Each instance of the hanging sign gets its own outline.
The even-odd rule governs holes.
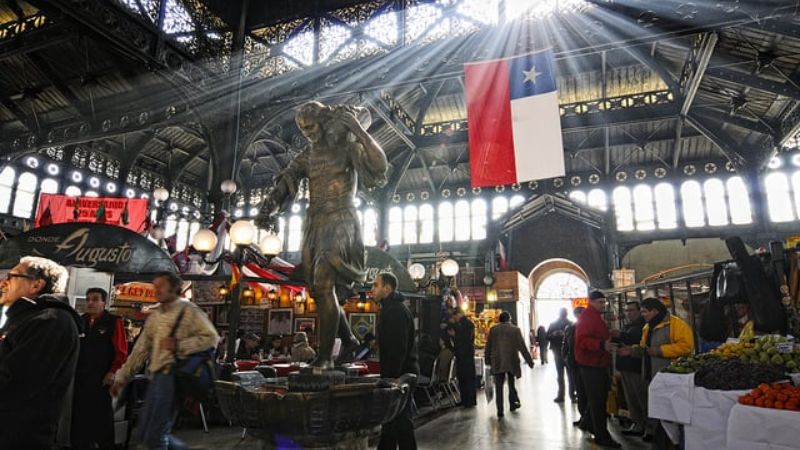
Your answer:
[[[54,194],[41,194],[33,227],[64,223],[103,223],[127,228],[135,232],[140,232],[145,229],[148,210],[148,200],[111,197],[76,197]]]
[[[573,310],[576,308],[580,307],[584,308],[588,308],[589,300],[588,298],[573,298],[571,302],[571,305]]]
[[[387,272],[393,273],[398,280],[398,291],[408,293],[415,293],[417,290],[416,286],[409,273],[406,267],[395,258],[389,254],[375,247],[367,247],[367,255],[365,268],[367,272],[366,283],[371,286],[378,273]]]
[[[68,223],[37,228],[2,242],[0,246],[0,269],[6,269],[15,266],[23,256],[39,256],[50,259],[64,266],[86,267],[101,271],[118,273],[149,274],[160,272],[175,272],[176,268],[168,254],[144,237],[125,228],[109,225],[85,223]]]
[[[155,289],[152,283],[136,282],[131,282],[118,285],[115,287],[114,300],[117,301],[151,303],[157,302],[155,294]]]

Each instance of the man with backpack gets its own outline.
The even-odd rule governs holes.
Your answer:
[[[150,378],[143,408],[139,421],[138,437],[148,449],[186,448],[184,444],[170,435],[173,420],[176,414],[177,405],[175,369],[178,361],[193,355],[216,347],[219,338],[215,329],[204,312],[193,303],[180,298],[182,283],[181,278],[172,273],[165,272],[154,276],[153,283],[158,304],[147,320],[143,330],[127,361],[117,373],[112,390],[113,396],[118,396],[125,384],[149,361],[148,370]]]

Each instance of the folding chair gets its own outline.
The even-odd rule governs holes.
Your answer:
[[[434,361],[431,376],[420,375],[417,384],[417,388],[422,390],[428,399],[430,404],[434,411],[438,410],[438,396],[436,389],[439,382],[437,374],[439,362],[438,356]]]
[[[442,387],[451,403],[451,406],[456,406],[460,401],[460,392],[456,376],[455,367],[455,356],[451,359],[448,371],[448,379],[441,382]]]

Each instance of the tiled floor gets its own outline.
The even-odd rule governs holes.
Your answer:
[[[542,366],[537,365],[533,370],[523,368],[523,376],[517,383],[523,407],[514,413],[507,412],[502,420],[496,419],[494,403],[487,404],[483,391],[479,392],[478,407],[471,409],[456,409],[448,411],[417,427],[416,434],[420,450],[456,450],[489,449],[493,450],[532,449],[558,450],[563,449],[590,449],[599,448],[589,441],[589,435],[572,426],[572,421],[577,420],[577,407],[569,402],[557,404],[552,401],[556,393],[555,370],[552,365]],[[180,430],[175,434],[185,440],[194,448],[250,450],[259,448],[257,442],[251,438],[239,441],[240,430],[235,428],[215,428],[208,434],[195,430]],[[624,438],[612,426],[612,435],[627,449],[648,449],[640,440]]]

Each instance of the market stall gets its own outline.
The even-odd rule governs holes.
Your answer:
[[[771,335],[758,337],[754,342],[738,342],[733,340],[710,352],[687,358],[680,358],[652,379],[649,389],[649,417],[662,420],[666,431],[674,442],[682,442],[679,428],[683,428],[682,439],[685,449],[730,448],[760,448],[757,446],[746,446],[748,436],[755,436],[763,446],[772,441],[760,434],[742,434],[741,423],[745,420],[742,416],[770,415],[773,411],[765,408],[754,408],[746,409],[739,406],[760,405],[795,411],[800,409],[800,391],[796,392],[797,402],[790,403],[788,394],[781,393],[775,394],[775,403],[757,399],[763,396],[768,399],[767,388],[776,384],[789,385],[789,380],[797,373],[800,362],[800,348],[788,337]],[[794,420],[792,427],[800,425],[800,415],[779,415]],[[754,423],[760,423],[767,419],[760,417]],[[732,446],[729,439],[741,442]],[[778,446],[761,448],[782,448]]]

